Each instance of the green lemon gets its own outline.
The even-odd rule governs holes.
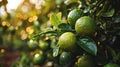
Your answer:
[[[29,42],[27,43],[29,48],[34,49],[37,47],[38,42],[31,39],[32,40],[27,41]]]
[[[83,16],[83,11],[81,10],[75,9],[71,11],[70,11],[67,18],[68,19],[68,23],[74,28],[76,21],[76,20],[82,16]]]
[[[39,44],[39,47],[43,50],[48,50],[46,49],[50,46],[49,45],[47,42],[43,41],[42,40]]]
[[[67,52],[62,52],[62,54],[60,56],[59,60],[60,64],[68,64],[71,60],[72,59],[71,55]]]
[[[79,59],[78,57],[77,66],[80,67],[95,67],[95,65],[93,59],[92,60],[91,56],[87,55],[85,55],[81,56]]]
[[[109,63],[105,65],[103,66],[105,67],[120,67],[118,64],[114,63]]]
[[[45,58],[44,58],[43,54],[36,53],[33,58],[33,62],[36,64],[42,64],[43,63]]]
[[[73,48],[74,50],[76,46],[75,42],[76,44],[76,36],[71,32],[66,32],[64,33],[59,37],[58,44],[61,49],[71,51]]]
[[[86,16],[84,16],[80,18],[76,21],[75,28],[75,29],[79,36],[80,35],[93,35],[95,33],[96,29],[96,24],[94,20],[95,19],[90,18],[92,17]]]

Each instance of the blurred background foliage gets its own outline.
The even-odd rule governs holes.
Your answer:
[[[39,43],[40,42],[31,40],[31,36],[35,35],[36,34],[42,32],[40,31],[44,31],[51,26],[49,19],[51,13],[62,11],[64,14],[62,15],[66,15],[66,7],[63,3],[64,0],[15,0],[17,1],[9,0],[0,0],[0,67],[6,65],[5,67],[7,67],[11,66],[11,63],[15,63],[16,65],[13,64],[12,66],[14,67],[18,66],[27,67],[34,66],[29,62],[31,62],[30,57],[27,56],[32,53],[33,56],[34,52],[30,51],[38,48],[38,45]],[[16,57],[19,61],[17,62],[12,62],[13,58],[15,58]],[[37,51],[38,52],[40,50],[36,50],[35,52]],[[13,56],[10,55],[12,54]],[[37,44],[37,48],[36,47]],[[46,39],[47,41],[47,38]]]
[[[59,11],[59,4],[62,2],[58,2],[58,4],[56,4],[57,0],[56,1],[50,0],[22,0],[22,1],[16,9],[9,9],[9,0],[8,1],[6,0],[2,0],[0,3],[1,3],[0,8],[1,6],[0,17],[0,22],[1,20],[0,27],[0,36],[2,40],[1,39],[1,44],[3,44],[3,46],[9,49],[9,48],[12,49],[26,49],[25,45],[26,46],[27,46],[26,43],[29,38],[30,35],[40,32],[50,25],[49,21],[48,21],[50,13]],[[12,7],[17,6],[13,4]],[[58,9],[55,9],[56,8]]]
[[[0,51],[1,49],[0,56],[0,67],[3,65],[8,65],[10,66],[12,62],[13,58],[12,59],[8,58],[8,56],[12,56],[10,55],[13,54],[13,57],[18,56],[18,57],[22,56],[22,57],[19,63],[18,62],[18,66],[20,66],[24,63],[25,64],[21,67],[30,67],[29,62],[30,62],[29,60],[30,58],[24,53],[22,52],[27,52],[29,55],[31,48],[32,48],[37,44],[38,46],[38,42],[35,42],[31,40],[29,40],[30,36],[36,34],[36,33],[40,33],[41,31],[46,30],[46,28],[50,26],[49,19],[49,17],[50,13],[55,12],[61,11],[59,9],[62,2],[62,0],[61,1],[55,0],[19,0],[15,1],[11,0],[0,0]],[[17,55],[15,54],[17,51]],[[7,58],[9,59],[5,59],[7,60],[4,59]],[[4,66],[7,67],[9,66]],[[14,61],[13,63],[15,63]]]

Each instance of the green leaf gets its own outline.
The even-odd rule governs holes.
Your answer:
[[[104,17],[112,17],[114,15],[115,11],[115,9],[111,9],[111,10],[108,11],[110,12],[106,12],[101,15]]]
[[[86,7],[84,10],[84,13],[86,13],[90,11],[90,7]]]
[[[59,20],[61,21],[62,13],[60,12],[56,14]]]
[[[56,27],[61,23],[61,19],[62,13],[60,12],[56,14],[54,12],[50,17],[50,21],[52,25]]]
[[[72,31],[72,27],[69,25],[65,23],[62,23],[58,25],[58,28],[62,31]]]
[[[59,52],[59,47],[55,47],[53,50],[53,57],[54,57],[58,56]]]
[[[95,41],[88,37],[82,37],[84,38],[79,38],[78,42],[77,42],[80,47],[89,53],[96,56],[97,52],[97,47]]]

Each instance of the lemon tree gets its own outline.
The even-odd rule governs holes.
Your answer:
[[[119,15],[117,14],[115,14],[115,10],[117,10],[118,9],[114,9],[113,6],[117,1],[113,3],[112,2],[111,0],[110,1],[106,0],[107,1],[83,0],[76,0],[74,1],[69,0],[65,1],[62,1],[66,3],[60,3],[63,5],[59,6],[58,4],[58,9],[64,7],[64,9],[61,9],[55,12],[50,13],[50,15],[48,15],[50,24],[52,26],[49,26],[50,30],[41,32],[38,36],[42,36],[43,35],[46,37],[50,38],[51,41],[49,41],[50,45],[50,49],[52,52],[52,56],[53,54],[52,60],[54,60],[56,66],[54,67],[59,67],[59,66],[63,67],[66,65],[68,65],[68,67],[74,67],[74,65],[77,67],[103,67],[107,62],[112,61],[116,63],[120,63],[119,58],[120,54],[117,54],[119,50],[117,47],[117,51],[114,47],[113,49],[113,45],[117,44],[119,39],[119,34],[115,34],[116,31],[117,32],[119,31],[118,27],[114,29],[114,25],[115,27],[119,22],[119,17],[115,15]],[[74,55],[73,56],[71,61],[71,59],[70,54]],[[103,59],[101,61],[101,58],[105,58]],[[48,51],[49,53],[49,50],[45,50]],[[109,5],[112,4],[112,6]],[[114,30],[112,30],[113,27]],[[113,31],[114,31],[114,33],[112,33]],[[55,36],[54,37],[54,38],[51,37]],[[93,58],[94,56],[94,60]],[[105,64],[104,62],[105,60]],[[109,6],[111,7],[108,7]],[[50,55],[51,57],[51,54]],[[86,55],[83,55],[84,54]]]
[[[119,67],[120,61],[120,51],[119,47],[120,33],[120,8],[118,8],[120,5],[120,0],[114,0],[116,1],[110,0],[44,0],[39,2],[42,3],[40,9],[38,6],[40,5],[35,5],[30,1],[27,5],[26,7],[31,3],[28,11],[33,10],[30,12],[23,12],[23,14],[19,14],[22,12],[17,11],[15,11],[20,13],[14,13],[16,15],[13,15],[8,18],[13,18],[13,16],[15,16],[15,20],[8,20],[10,19],[4,20],[9,17],[6,17],[8,16],[2,17],[0,14],[0,19],[2,19],[2,24],[0,24],[0,34],[3,35],[3,32],[7,32],[5,36],[0,36],[1,43],[7,47],[6,43],[4,43],[8,40],[10,44],[10,41],[17,43],[22,43],[24,39],[26,41],[24,41],[27,45],[28,43],[29,50],[26,49],[25,45],[22,46],[27,50],[25,54],[30,53],[24,57],[23,56],[22,64],[21,62],[17,64],[13,67],[19,67],[16,65],[27,67]],[[5,51],[3,46],[1,46],[1,53],[6,52],[6,48]],[[1,5],[0,6],[6,2],[8,0],[0,1]],[[27,58],[28,55],[33,60],[28,60],[23,58]],[[21,37],[22,40],[19,42],[17,38]],[[33,8],[37,8],[34,12]],[[20,35],[16,38],[16,34]],[[25,23],[24,22],[30,22],[28,23],[23,24]],[[27,1],[25,1],[25,5],[26,4]],[[10,15],[12,14],[8,14],[6,15]],[[17,24],[14,22],[18,22]],[[26,28],[22,28],[22,26],[24,27]],[[13,40],[17,40],[16,42]],[[7,12],[6,8],[5,11]],[[6,5],[3,6],[6,7]],[[23,15],[26,14],[27,13],[27,15]],[[28,66],[23,66],[26,65]]]

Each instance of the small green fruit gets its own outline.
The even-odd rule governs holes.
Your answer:
[[[77,62],[77,66],[80,67],[95,67],[95,65],[92,58],[90,58],[92,57],[88,55],[84,55],[80,57]]]
[[[36,64],[43,64],[45,58],[44,58],[43,54],[36,53],[33,58],[33,62]]]
[[[75,28],[75,29],[78,35],[93,35],[95,33],[96,29],[96,24],[94,20],[95,19],[90,18],[92,17],[86,16],[84,16],[80,18],[76,21]]]
[[[72,60],[71,55],[67,52],[62,52],[62,54],[60,56],[59,60],[60,64],[67,64]]]
[[[75,9],[71,11],[70,11],[68,15],[68,23],[74,28],[76,21],[76,20],[82,16],[83,16],[83,11],[81,10]]]
[[[73,49],[75,49],[76,45],[75,42],[76,44],[76,38],[75,34],[74,34],[71,32],[66,32],[64,33],[59,37],[58,44],[59,45],[61,49],[65,50],[70,51]]]

